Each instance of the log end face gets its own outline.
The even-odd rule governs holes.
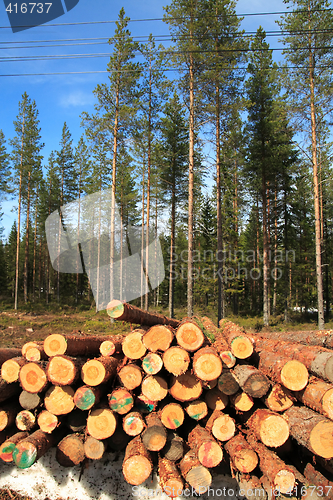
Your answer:
[[[249,473],[253,471],[256,467],[258,464],[258,457],[256,453],[252,450],[248,448],[247,449],[239,450],[234,458],[234,462],[236,467],[240,472],[245,473]]]
[[[176,337],[178,345],[182,347],[189,352],[193,352],[199,349],[203,344],[205,339],[202,330],[194,323],[190,322],[186,322],[179,326],[176,333]]]
[[[47,356],[52,357],[52,356],[65,354],[65,353],[67,349],[67,342],[64,336],[60,334],[50,334],[44,341],[44,350]]]
[[[196,375],[199,379],[206,381],[211,381],[217,379],[221,375],[222,371],[222,361],[220,357],[214,354],[209,353],[205,353],[196,360],[193,367]]]
[[[278,447],[283,445],[287,440],[289,436],[289,428],[288,424],[284,418],[278,415],[270,415],[262,421],[259,432],[261,441],[267,446],[272,447]]]
[[[13,452],[13,459],[17,467],[23,469],[28,468],[32,466],[36,460],[37,456],[37,449],[35,445],[29,442],[23,441],[17,444]]]
[[[124,306],[122,302],[118,300],[113,300],[108,303],[108,304],[106,308],[107,313],[111,318],[116,319],[120,317],[121,317],[124,312]]]
[[[309,439],[310,445],[315,454],[327,459],[333,458],[333,422],[325,419],[321,421],[316,425],[312,428]]]
[[[210,486],[212,482],[212,477],[208,469],[202,465],[198,466],[194,466],[186,475],[186,480],[195,490],[198,494],[202,494],[206,492]]]
[[[235,434],[236,429],[235,424],[231,417],[228,415],[222,415],[214,420],[212,428],[212,433],[215,438],[221,441],[227,441],[232,438]]]
[[[293,473],[291,471],[287,470],[280,470],[276,475],[274,480],[274,484],[275,488],[279,491],[284,494],[289,492],[293,490],[295,482],[295,477]]]
[[[250,339],[243,335],[241,335],[236,337],[231,341],[231,346],[230,344],[232,354],[237,358],[240,359],[246,359],[252,355],[253,351],[253,345]]]
[[[146,481],[150,475],[152,471],[152,467],[149,459],[143,456],[136,455],[127,459],[123,464],[123,474],[126,481],[127,482],[132,485],[139,485]]]
[[[95,395],[93,391],[90,387],[81,387],[76,390],[76,391],[74,395],[74,402],[77,408],[81,410],[87,410],[91,409],[93,405],[94,405],[96,400]]]
[[[299,391],[305,388],[308,382],[308,371],[304,364],[296,360],[291,360],[286,363],[283,367],[281,371],[281,381],[284,386],[291,390],[295,391]]]
[[[204,443],[199,447],[198,452],[198,459],[202,465],[208,468],[215,467],[220,464],[223,458],[223,452],[219,444],[213,441],[209,441]]]
[[[106,375],[106,370],[102,363],[95,359],[86,362],[83,366],[81,372],[81,377],[84,383],[91,386],[97,386],[103,382]]]

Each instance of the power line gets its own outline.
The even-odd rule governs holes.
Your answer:
[[[229,17],[235,17],[239,18],[246,17],[258,16],[279,15],[299,13],[308,13],[308,10],[296,10],[294,11],[287,11],[265,12],[261,12],[238,14],[228,14]],[[111,20],[109,21],[90,21],[67,23],[48,23],[37,26],[40,27],[47,27],[70,26],[86,25],[105,24],[114,24],[120,20]],[[129,19],[129,23],[138,22],[147,22],[166,21],[166,19],[169,21],[175,20],[176,21],[186,20],[190,18],[184,17],[179,17],[175,18],[169,17],[171,18],[153,18],[133,19]],[[331,12],[333,9],[329,8],[327,9],[312,9],[311,12]],[[36,26],[26,25],[21,25],[16,27],[25,28],[30,28]],[[11,26],[0,26],[0,29],[11,29]],[[216,15],[208,16],[210,17],[216,18]]]

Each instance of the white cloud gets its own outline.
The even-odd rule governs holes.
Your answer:
[[[60,99],[60,104],[61,106],[66,108],[71,107],[78,107],[87,105],[91,105],[93,104],[95,100],[94,95],[90,92],[85,92],[78,90],[79,91],[74,91],[67,93],[62,94],[61,98]]]

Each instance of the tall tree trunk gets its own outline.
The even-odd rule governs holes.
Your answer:
[[[144,249],[144,233],[145,211],[145,156],[144,154],[143,161],[142,186],[142,217],[141,238],[141,254],[143,257]],[[144,279],[145,275],[143,267],[143,263],[141,266],[141,295],[140,299],[141,309],[143,309],[144,303],[144,296],[143,292],[144,288]]]
[[[80,221],[81,201],[81,192],[82,172],[82,167],[80,162],[79,180],[78,199],[79,199],[78,208],[78,214],[77,235],[78,241],[79,242],[80,242]],[[76,304],[78,303],[79,287],[79,274],[77,271],[76,278]],[[79,260],[80,258],[79,243],[78,242],[77,270],[79,267]]]
[[[273,297],[273,315],[276,315],[277,297],[277,259],[278,239],[278,224],[277,217],[278,219],[277,210],[277,189],[276,184],[275,182],[274,203],[274,274]]]
[[[265,326],[269,326],[269,319],[268,296],[268,243],[267,220],[267,186],[265,174],[263,171],[262,178],[262,205],[263,227],[263,321]]]
[[[149,106],[148,129],[148,152],[147,175],[147,213],[146,236],[146,253],[145,258],[147,281],[149,278],[149,235],[150,213],[150,194],[151,172],[151,131],[152,123],[151,125],[152,115],[152,73],[151,54],[150,52],[149,69]],[[145,295],[145,310],[148,310],[148,306],[149,292],[147,291]]]
[[[187,288],[187,313],[188,317],[193,317],[193,236],[193,214],[194,192],[194,65],[192,52],[190,54],[189,79],[190,107],[189,134],[189,174],[188,197],[188,265]],[[190,35],[192,43],[193,34],[191,29]]]
[[[24,300],[26,304],[28,300],[28,283],[29,261],[29,235],[30,223],[29,225],[30,219],[30,207],[31,175],[31,171],[29,171],[28,174],[27,197],[27,202],[26,223],[26,227],[25,248],[24,271]]]
[[[14,309],[17,310],[18,302],[18,293],[19,271],[19,257],[20,235],[21,208],[22,188],[23,164],[23,146],[25,130],[25,103],[24,105],[22,123],[22,133],[21,148],[20,171],[19,189],[18,212],[17,234],[16,257],[16,262],[15,285],[15,292],[14,305]]]
[[[311,25],[310,18],[311,14],[309,5],[309,68],[310,90],[311,122],[312,148],[313,177],[314,191],[315,224],[315,237],[316,259],[317,294],[318,304],[318,329],[324,329],[324,315],[323,292],[322,270],[321,251],[321,233],[320,210],[319,188],[318,177],[317,150],[316,125],[314,79],[314,58],[312,50],[311,37],[311,33],[310,29]]]
[[[215,90],[216,102],[215,106],[216,134],[216,175],[217,197],[217,249],[218,261],[217,265],[218,285],[218,323],[224,316],[223,312],[224,308],[223,271],[223,249],[222,226],[221,196],[221,172],[220,149],[220,90],[217,84]]]
[[[115,221],[116,179],[117,155],[118,141],[119,119],[119,110],[120,88],[119,90],[120,83],[119,81],[120,77],[120,73],[118,73],[118,79],[116,89],[115,117],[114,125],[113,138],[113,149],[112,172],[112,189],[111,210],[110,233],[111,231],[110,248],[110,302],[114,297],[114,288],[113,284],[114,276],[114,267],[115,233]]]
[[[172,195],[171,218],[171,225],[170,248],[170,258],[169,281],[169,315],[172,319],[174,316],[174,270],[175,266],[174,259],[175,237],[175,206],[176,202],[175,189],[175,181],[174,168],[173,171]]]
[[[33,302],[35,301],[35,297],[36,277],[36,254],[37,248],[36,250],[37,244],[37,226],[38,206],[38,187],[37,185],[36,198],[35,219],[34,235],[34,239],[33,260],[33,284],[32,282],[33,290]]]

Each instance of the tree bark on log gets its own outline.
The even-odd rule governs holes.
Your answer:
[[[85,385],[96,386],[105,383],[113,379],[117,372],[118,360],[111,356],[107,357],[100,357],[95,359],[91,359],[86,362],[82,367],[81,373],[81,377]]]
[[[112,340],[112,336],[84,335],[72,335],[50,334],[44,341],[43,348],[44,346],[44,352],[50,357],[57,355],[65,355],[75,357],[84,357],[99,356],[100,352],[100,346],[104,340]]]
[[[183,480],[174,462],[171,461],[165,458],[159,458],[158,465],[158,471],[161,489],[169,496],[173,498],[179,496],[181,496],[184,488]]]
[[[220,441],[227,441],[235,435],[236,429],[234,420],[228,415],[216,409],[212,414],[208,420],[206,424],[206,429],[213,434],[214,437]]]
[[[47,434],[40,430],[39,429],[26,438],[18,442],[13,452],[13,458],[15,463],[18,467],[23,469],[28,468],[31,466],[53,446],[57,444],[63,436],[63,431],[60,430],[51,434]]]
[[[4,362],[12,358],[17,358],[21,357],[21,349],[17,348],[0,348],[0,366],[2,366]]]
[[[173,346],[168,349],[164,352],[162,357],[164,366],[167,371],[172,374],[176,376],[176,377],[185,373],[188,369],[190,362],[190,356],[188,352],[184,349],[177,346]]]
[[[246,422],[246,424],[255,438],[259,440],[267,446],[277,448],[283,445],[287,440],[289,436],[289,427],[285,418],[269,410],[263,409],[257,409]]]
[[[188,451],[180,462],[179,466],[182,475],[186,481],[198,494],[202,494],[206,492],[211,485],[212,481],[212,477],[208,469],[201,464],[194,450]]]
[[[19,380],[19,373],[21,368],[25,363],[26,365],[26,359],[21,356],[19,357],[14,357],[4,361],[1,367],[1,375],[2,379],[6,381],[7,383],[11,383],[15,382]]]
[[[142,434],[142,440],[143,444],[147,450],[152,451],[159,451],[165,446],[167,438],[167,432],[165,428],[160,419],[156,413],[152,413],[146,416],[146,423],[147,427]]]
[[[149,313],[148,311],[144,311],[134,306],[127,303],[122,302],[118,300],[113,300],[108,304],[107,308],[107,312],[110,317],[119,321],[127,321],[127,322],[141,325],[152,326],[159,324],[172,326],[170,327],[175,328],[179,325],[180,321],[155,313]]]
[[[0,457],[4,462],[9,463],[13,462],[13,452],[17,444],[23,439],[27,438],[30,434],[27,432],[17,432],[3,442],[0,447]]]
[[[324,458],[333,458],[333,422],[320,415],[308,408],[304,407],[297,407],[293,406],[284,413],[288,420],[291,435],[297,442],[305,447],[312,452]]]
[[[221,375],[222,371],[222,361],[220,357],[216,351],[213,347],[204,347],[195,352],[192,361],[193,370],[195,375],[200,379],[204,381],[211,381],[217,379]]]
[[[173,331],[171,327],[166,325],[154,325],[144,334],[143,339],[143,343],[146,348],[151,352],[162,351],[166,351],[170,346],[173,340],[174,336]]]
[[[72,467],[81,464],[85,458],[84,443],[84,436],[77,434],[70,434],[66,436],[58,443],[56,453],[56,459],[58,463],[64,467]]]
[[[13,402],[8,402],[2,405],[1,404],[0,413],[0,431],[2,431],[7,428],[14,424],[16,416],[16,414],[20,411],[20,407],[17,403],[12,401]]]
[[[191,448],[196,452],[199,462],[204,466],[208,468],[215,467],[221,463],[223,456],[223,452],[221,447],[211,435],[210,432],[199,425],[198,425],[188,434],[188,443]]]
[[[146,449],[142,442],[141,438],[138,436],[130,441],[126,448],[125,455],[122,468],[124,477],[127,482],[132,485],[139,485],[148,479],[152,472],[152,461],[149,453]]]
[[[333,420],[333,386],[325,382],[318,378],[312,377],[304,390],[299,392],[294,393],[297,399],[302,403],[312,409],[332,420]]]
[[[255,366],[248,365],[238,365],[233,369],[233,374],[236,378],[238,383],[242,390],[250,396],[256,398],[261,398],[269,391],[270,383],[266,376],[254,367]]]
[[[238,434],[225,443],[224,447],[230,457],[232,464],[236,469],[242,473],[250,473],[255,469],[258,464],[258,457],[256,453],[241,434]]]
[[[304,470],[304,475],[311,485],[315,485],[319,490],[318,492],[322,498],[331,498],[333,490],[333,482],[329,481],[325,476],[315,469],[311,463],[307,463]]]
[[[301,332],[279,332],[279,340],[292,343],[300,343],[309,346],[317,346],[329,348],[332,348],[331,343],[333,343],[333,335],[325,331],[305,331]],[[269,339],[276,340],[276,332],[265,332],[261,333],[261,337]]]
[[[189,401],[193,401],[199,398],[202,392],[202,384],[200,380],[194,375],[189,371],[177,377],[171,376],[169,394],[175,399],[181,402]]]
[[[0,404],[13,396],[17,395],[21,390],[19,384],[15,382],[11,383],[7,383],[6,381],[1,378],[0,379]]]
[[[304,364],[296,360],[291,360],[287,358],[268,351],[261,351],[260,353],[259,370],[264,374],[275,382],[283,385],[290,390],[297,391],[304,389],[308,382],[308,371]]]
[[[238,483],[240,490],[240,494],[248,500],[266,500],[267,496],[264,488],[260,480],[256,476],[252,475],[244,474],[240,473],[236,473],[236,479]]]
[[[273,488],[275,488],[282,493],[292,492],[295,484],[295,476],[291,468],[290,468],[272,451],[268,449],[264,445],[253,440],[249,439],[249,443],[259,456],[259,466],[264,475],[268,478]]]

